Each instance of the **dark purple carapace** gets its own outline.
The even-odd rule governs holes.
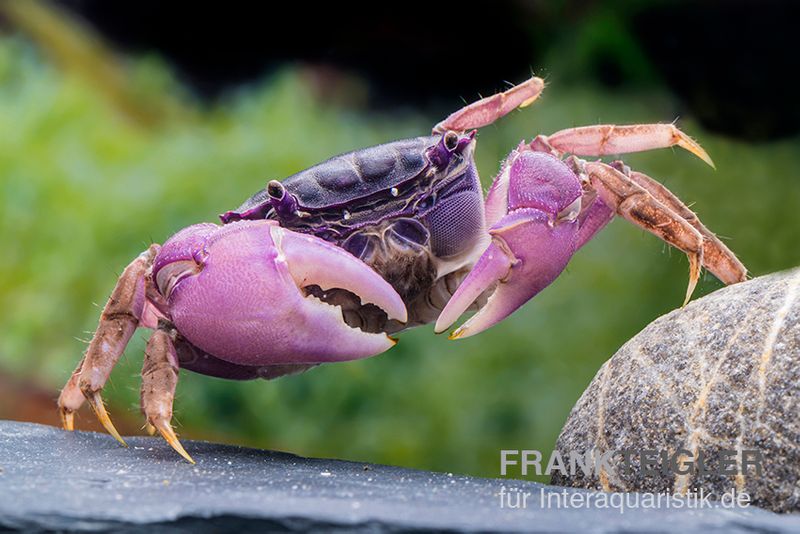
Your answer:
[[[409,304],[422,295],[427,295],[451,264],[463,267],[459,258],[471,253],[484,234],[482,191],[473,158],[475,132],[460,134],[450,131],[441,134],[398,141],[339,155],[281,181],[272,181],[238,208],[221,216],[224,223],[242,220],[275,219],[285,228],[314,235],[340,246],[372,267],[388,281]]]

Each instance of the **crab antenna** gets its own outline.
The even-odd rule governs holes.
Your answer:
[[[545,86],[544,81],[540,78],[535,76],[522,83],[508,90],[479,100],[453,113],[433,128],[433,133],[437,134],[452,130],[458,132],[463,132],[469,129],[480,128],[492,123],[516,109],[528,106],[538,98]]]

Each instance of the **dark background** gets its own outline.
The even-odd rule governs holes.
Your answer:
[[[665,84],[708,129],[749,140],[767,140],[794,134],[800,129],[800,100],[797,96],[798,55],[795,37],[800,19],[798,2],[760,1],[567,1],[409,2],[365,4],[338,2],[192,2],[68,0],[61,2],[86,19],[123,51],[157,53],[170,61],[181,78],[205,98],[214,98],[241,83],[253,82],[289,62],[303,62],[345,69],[363,77],[374,87],[370,104],[379,107],[437,104],[457,94],[470,95],[495,88],[501,80],[522,80],[561,47],[575,50],[568,72],[558,72],[572,79],[593,79],[611,89],[625,85]],[[576,47],[574,39],[588,28],[590,42]]]

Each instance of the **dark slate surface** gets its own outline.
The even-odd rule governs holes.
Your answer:
[[[300,458],[293,455],[199,442],[184,443],[198,463],[195,467],[184,462],[158,438],[128,437],[129,449],[122,448],[108,435],[81,432],[69,433],[41,425],[0,421],[0,529],[51,530],[101,530],[167,532],[195,532],[203,528],[214,531],[317,530],[491,530],[553,532],[577,531],[586,532],[800,532],[800,515],[778,515],[758,509],[725,510],[718,508],[700,510],[630,509],[624,513],[611,509],[542,509],[538,507],[540,490],[547,492],[561,489],[523,481],[478,478],[340,461]],[[520,489],[533,493],[528,509],[499,509],[498,493],[502,487]]]

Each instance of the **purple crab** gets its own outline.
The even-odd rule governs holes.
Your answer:
[[[137,326],[154,330],[145,349],[140,403],[151,435],[157,430],[183,458],[193,463],[170,425],[179,368],[230,379],[274,378],[325,363],[363,358],[382,353],[397,343],[389,334],[434,321],[436,333],[446,331],[466,310],[478,311],[450,335],[451,340],[477,334],[504,319],[559,277],[572,256],[618,214],[687,254],[691,273],[684,303],[690,298],[703,266],[727,285],[745,280],[747,270],[686,205],[660,183],[618,161],[606,164],[597,157],[679,145],[714,166],[706,151],[672,124],[604,125],[570,128],[522,143],[510,153],[484,199],[474,160],[476,130],[537,99],[545,83],[535,76],[520,85],[462,108],[434,127],[432,135],[397,141],[340,155],[281,181],[273,181],[234,210],[221,215],[222,225],[204,223],[181,230],[162,245],[153,244],[126,267],[104,309],[90,345],[59,396],[58,404],[64,428],[73,430],[74,413],[87,400],[106,429],[123,444],[104,407],[100,392]]]

